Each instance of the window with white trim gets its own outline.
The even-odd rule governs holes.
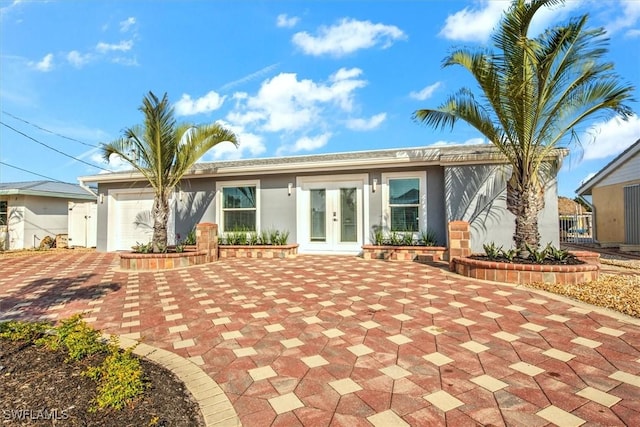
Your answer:
[[[258,231],[259,227],[258,215],[259,203],[259,186],[256,181],[248,182],[219,183],[218,188],[218,193],[220,198],[219,209],[220,214],[219,219],[222,232],[243,231]]]
[[[383,174],[383,206],[386,218],[385,222],[389,231],[394,232],[418,232],[424,229],[426,222],[425,202],[426,198],[426,173],[422,172],[415,172],[413,173],[391,173]]]
[[[8,205],[7,201],[0,201],[0,226],[3,226],[8,224]]]

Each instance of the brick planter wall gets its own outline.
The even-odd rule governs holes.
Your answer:
[[[287,245],[222,245],[218,246],[219,258],[293,258],[297,256],[299,244],[289,244]]]
[[[136,271],[145,270],[161,270],[184,267],[207,263],[207,251],[186,251],[179,253],[151,253],[147,254],[137,253],[119,253],[121,269]]]
[[[379,259],[403,261],[413,261],[424,258],[431,261],[439,261],[443,259],[444,252],[446,251],[446,247],[414,246],[388,246],[364,245],[362,247],[363,251],[362,255],[364,259]]]
[[[449,253],[449,269],[454,272],[453,260],[461,257],[463,258],[471,255],[470,237],[470,227],[468,222],[464,221],[450,221],[448,225]]]
[[[506,283],[523,284],[538,282],[565,284],[578,284],[596,280],[599,275],[600,265],[593,264],[571,265],[550,265],[516,264],[477,260],[469,258],[456,258],[452,260],[453,271],[464,276],[479,279]]]

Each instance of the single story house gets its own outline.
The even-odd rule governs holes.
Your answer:
[[[514,216],[506,210],[506,184],[510,170],[501,155],[492,145],[434,146],[299,156],[198,163],[187,173],[173,196],[169,227],[170,242],[182,238],[200,222],[217,222],[221,233],[237,230],[285,230],[289,232],[289,243],[299,243],[299,253],[360,253],[362,244],[371,243],[374,230],[421,233],[428,230],[436,234],[440,246],[447,243],[447,222],[453,220],[468,220],[471,224],[473,250],[481,252],[483,242],[493,242],[510,248],[513,244]],[[98,184],[98,226],[97,249],[103,251],[130,250],[133,245],[149,241],[152,234],[151,210],[154,193],[138,172],[127,171],[78,178],[82,184]],[[546,189],[545,208],[539,218],[542,241],[559,245],[557,194],[556,181],[552,180]],[[554,151],[555,160],[560,160],[567,154],[565,149]]]
[[[70,204],[81,203],[95,203],[96,195],[77,184],[49,181],[30,181],[24,182],[0,183],[0,246],[4,249],[15,250],[39,247],[41,240],[47,236],[54,238],[58,235],[66,235],[68,231],[68,219]]]
[[[582,184],[576,191],[579,196],[591,196],[591,201],[595,218],[595,240],[605,246],[640,246],[640,139],[604,167],[590,179]]]

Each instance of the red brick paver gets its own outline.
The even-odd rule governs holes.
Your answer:
[[[0,318],[38,318],[61,319],[79,311],[104,332],[125,335],[191,359],[222,387],[245,426],[296,425],[314,426],[463,425],[600,425],[640,425],[640,321],[527,289],[473,281],[419,263],[397,263],[336,256],[300,256],[296,259],[230,259],[203,266],[165,272],[129,273],[115,270],[118,255],[85,253],[0,260]]]

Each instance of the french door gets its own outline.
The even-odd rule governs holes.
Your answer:
[[[300,187],[301,191],[300,203],[298,207],[298,221],[301,240],[301,251],[306,252],[334,252],[355,253],[361,251],[363,232],[363,180],[342,180],[338,181],[304,181]]]

